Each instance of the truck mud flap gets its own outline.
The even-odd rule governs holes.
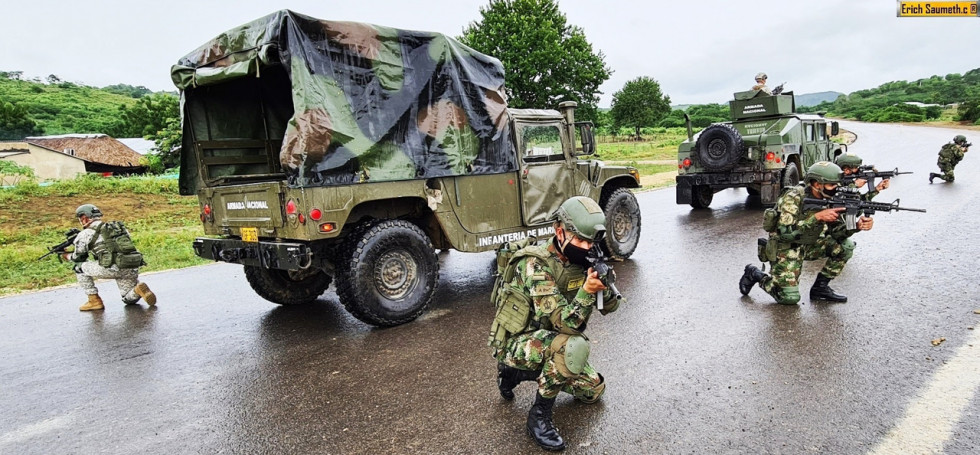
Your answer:
[[[306,244],[298,243],[278,243],[268,242],[248,243],[235,239],[197,238],[193,244],[195,254],[202,258],[211,260],[273,269],[292,270],[302,270],[308,268],[312,262],[312,252]]]

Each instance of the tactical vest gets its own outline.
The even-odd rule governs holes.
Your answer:
[[[113,222],[102,222],[96,229],[96,234],[89,243],[89,248],[99,265],[106,268],[116,265],[118,269],[135,269],[145,264],[142,253],[138,252],[127,230],[122,222],[117,221]],[[101,238],[102,242],[96,242]]]
[[[546,329],[552,329],[552,324],[548,315],[535,319],[533,302],[525,290],[513,286],[512,282],[517,272],[517,265],[523,258],[530,257],[545,261],[552,272],[557,290],[568,302],[574,299],[579,289],[584,283],[585,277],[584,268],[573,264],[566,266],[551,253],[545,245],[528,245],[526,239],[523,244],[504,244],[498,251],[498,271],[491,297],[496,309],[495,317],[490,332],[488,344],[495,348],[503,348],[507,338],[515,334],[523,333],[531,326]]]

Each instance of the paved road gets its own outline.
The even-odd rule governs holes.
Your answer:
[[[873,232],[858,234],[856,255],[834,286],[851,297],[848,304],[809,303],[791,307],[775,305],[760,289],[743,298],[735,285],[745,263],[753,261],[762,211],[740,189],[718,193],[710,211],[675,205],[672,188],[638,195],[644,218],[642,244],[631,260],[616,265],[621,288],[630,300],[618,313],[593,319],[588,332],[594,344],[592,360],[609,384],[602,402],[586,406],[561,397],[556,407],[556,421],[573,453],[921,453],[973,454],[980,445],[980,402],[975,394],[980,380],[980,314],[978,208],[980,201],[980,158],[969,154],[957,170],[960,180],[951,185],[926,183],[940,147],[956,130],[847,123],[861,137],[852,149],[880,167],[916,171],[915,175],[898,177],[880,198],[930,210],[928,214],[879,214]],[[441,256],[443,274],[432,308],[419,321],[387,330],[365,326],[345,313],[332,289],[313,305],[279,308],[253,295],[239,266],[217,264],[145,276],[161,300],[158,308],[123,308],[110,282],[101,285],[108,307],[103,313],[78,313],[82,298],[76,287],[0,299],[0,453],[538,453],[522,425],[534,394],[530,384],[521,385],[514,403],[502,402],[494,388],[494,363],[483,346],[491,316],[487,271],[492,255],[451,252]],[[807,266],[802,282],[805,292],[818,268]]]

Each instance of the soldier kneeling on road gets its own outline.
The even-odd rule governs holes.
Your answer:
[[[136,304],[142,297],[150,307],[156,304],[156,296],[145,283],[138,282],[139,266],[145,265],[142,254],[137,251],[124,225],[120,222],[102,222],[102,212],[93,204],[83,204],[76,209],[76,216],[83,228],[74,241],[74,251],[63,255],[64,259],[74,263],[74,269],[79,284],[88,296],[87,302],[78,309],[82,311],[104,310],[104,305],[93,280],[97,279],[115,279],[124,303],[128,305]],[[95,261],[88,261],[90,254]]]
[[[563,391],[586,403],[596,402],[604,392],[605,380],[588,362],[590,343],[583,333],[589,319],[596,307],[603,314],[615,311],[621,301],[610,298],[612,294],[589,262],[589,252],[604,233],[605,216],[597,203],[590,198],[578,196],[566,200],[554,214],[554,235],[547,244],[524,246],[508,256],[498,252],[498,275],[491,298],[498,308],[490,333],[489,343],[498,362],[498,386],[501,396],[508,401],[514,398],[513,390],[520,382],[536,380],[538,385],[535,401],[528,415],[526,426],[529,435],[545,450],[561,450],[566,446],[552,420],[552,410],[557,396]],[[605,305],[598,305],[597,295],[604,293]]]
[[[873,225],[873,218],[861,216],[856,223],[856,229],[848,230],[840,215],[844,207],[810,211],[804,210],[803,199],[809,197],[820,199],[831,199],[841,185],[842,171],[840,167],[830,162],[823,161],[813,164],[808,170],[801,185],[785,189],[773,208],[765,210],[764,229],[770,234],[767,240],[760,239],[760,259],[771,263],[771,275],[766,274],[754,265],[748,264],[739,282],[740,293],[747,295],[756,282],[780,304],[795,305],[800,301],[799,278],[804,259],[808,261],[828,258],[810,291],[810,299],[844,303],[848,298],[836,292],[829,286],[829,282],[840,274],[846,263],[852,256],[856,245],[849,237],[860,230],[870,230]]]

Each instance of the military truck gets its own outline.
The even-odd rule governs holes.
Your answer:
[[[734,99],[730,101],[731,121],[713,124],[694,135],[688,118],[688,138],[678,147],[678,175],[676,179],[676,204],[688,204],[697,209],[708,208],[716,192],[728,188],[745,187],[751,195],[759,195],[763,204],[774,204],[782,188],[798,184],[802,173],[814,162],[833,159],[842,152],[842,145],[832,142],[830,137],[839,134],[838,122],[829,122],[820,115],[799,114],[795,112],[795,98],[791,92],[771,96],[758,89],[734,94]]]
[[[640,187],[636,168],[607,166],[602,161],[586,159],[595,149],[591,123],[574,121],[575,102],[560,103],[559,110],[507,109],[501,63],[438,33],[406,31],[359,23],[324,21],[283,10],[224,33],[183,58],[172,69],[172,76],[181,93],[183,132],[180,175],[180,194],[198,196],[205,237],[194,240],[194,252],[202,258],[244,265],[245,278],[258,295],[280,305],[314,302],[334,281],[341,304],[356,318],[377,326],[394,326],[417,318],[430,302],[440,277],[436,248],[473,252],[489,251],[508,241],[553,233],[551,215],[566,198],[582,194],[599,201],[607,216],[606,252],[622,259],[633,254],[640,236],[641,213],[630,189]]]

